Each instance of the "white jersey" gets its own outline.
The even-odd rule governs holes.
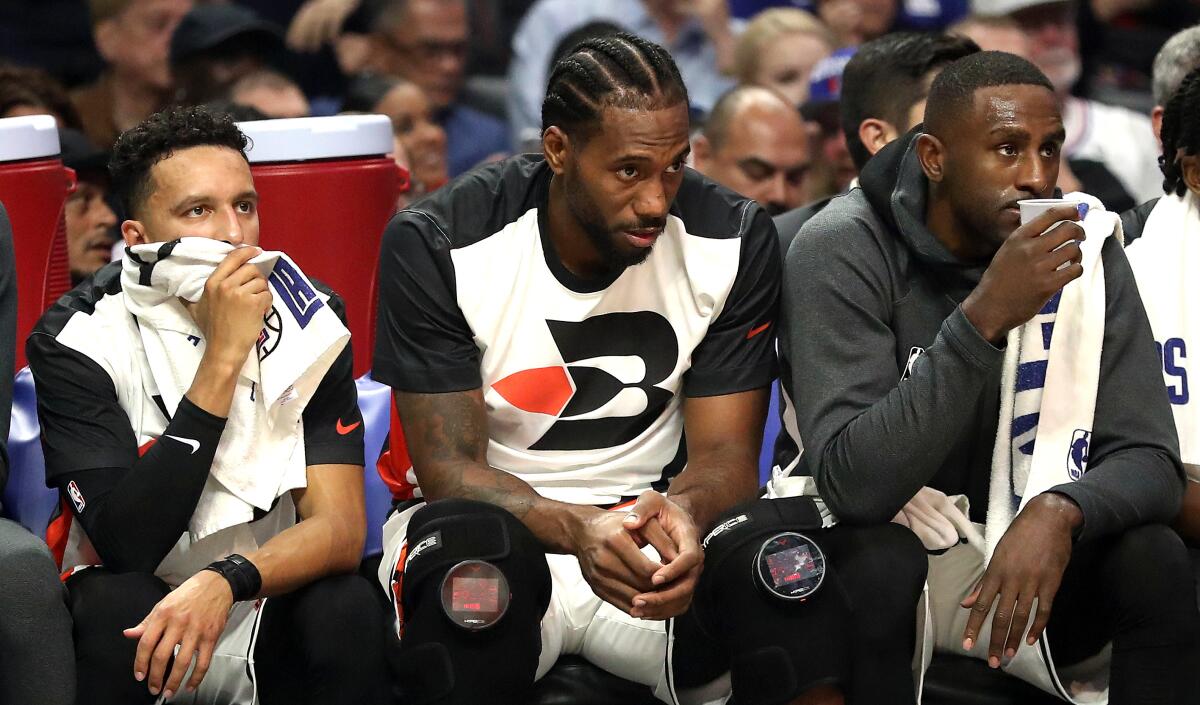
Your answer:
[[[762,209],[688,170],[664,229],[647,260],[600,281],[579,279],[563,266],[548,235],[544,211],[551,174],[542,158],[526,155],[475,171],[396,216],[385,234],[381,257],[379,328],[373,375],[379,380],[407,393],[438,393],[482,389],[487,412],[489,464],[518,476],[548,498],[579,504],[612,504],[651,488],[661,488],[686,465],[681,406],[683,397],[727,394],[768,386],[774,374],[774,334],[780,265],[774,228]],[[416,478],[386,478],[401,497]]]

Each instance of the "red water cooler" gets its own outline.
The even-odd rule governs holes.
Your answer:
[[[383,115],[352,115],[342,116],[254,121],[238,123],[251,142],[247,152],[259,197],[260,243],[264,248],[286,251],[308,275],[329,285],[344,298],[354,352],[354,373],[357,378],[371,368],[376,304],[376,272],[382,232],[396,209],[397,198],[408,185],[408,175],[387,155],[394,150],[391,121]]]
[[[59,156],[60,150],[56,120],[48,115],[0,119],[0,202],[4,205],[12,226],[17,275],[18,310],[16,350],[16,370],[26,366],[24,343],[43,311],[71,287],[64,219],[64,207],[67,196],[75,187],[74,172],[63,165]]]

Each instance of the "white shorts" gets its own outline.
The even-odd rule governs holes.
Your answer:
[[[961,607],[961,603],[969,594],[984,574],[983,555],[978,547],[965,543],[954,546],[941,555],[930,555],[927,581],[930,617],[936,650],[986,660],[991,636],[991,615],[986,619],[972,651],[962,649],[963,635],[971,610]],[[1111,650],[1106,648],[1098,655],[1068,669],[1055,669],[1051,655],[1049,635],[1044,632],[1042,638],[1033,646],[1026,645],[1023,639],[1015,657],[1002,666],[1002,670],[1045,691],[1075,703],[1107,703],[1107,676]]]
[[[254,665],[254,654],[263,608],[268,600],[236,602],[231,610],[224,630],[214,649],[209,669],[196,692],[188,693],[184,687],[168,701],[161,697],[157,702],[185,705],[253,705],[258,703]],[[182,681],[186,683],[192,668]]]
[[[670,622],[636,619],[595,595],[583,577],[577,558],[569,555],[547,554],[552,584],[551,600],[541,622],[541,649],[535,680],[542,678],[562,655],[577,655],[608,672],[627,680],[651,687],[656,697],[664,702],[692,705],[717,705],[726,701],[729,695],[729,680],[727,676],[705,687],[672,694],[669,654],[673,645]],[[392,579],[406,543],[407,525],[413,514],[425,505],[420,504],[390,516],[383,529],[384,552],[378,577],[395,610],[400,598],[393,591]],[[651,546],[642,550],[655,560],[659,558]],[[398,613],[393,627],[399,629]]]

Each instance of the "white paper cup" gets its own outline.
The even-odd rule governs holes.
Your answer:
[[[1020,211],[1020,221],[1022,225],[1026,224],[1051,208],[1064,205],[1073,205],[1077,207],[1081,219],[1087,216],[1088,204],[1083,202],[1067,199],[1025,199],[1017,201]]]

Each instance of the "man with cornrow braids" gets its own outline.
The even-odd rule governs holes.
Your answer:
[[[912,701],[913,604],[923,585],[923,548],[907,529],[895,525],[865,529],[825,528],[819,506],[806,496],[756,501],[756,463],[772,379],[781,266],[775,230],[763,209],[684,166],[689,151],[687,93],[676,66],[662,47],[630,34],[585,39],[554,66],[543,106],[542,154],[519,156],[467,174],[392,219],[382,245],[375,378],[394,387],[398,422],[380,469],[398,502],[386,525],[380,579],[393,604],[401,640],[399,678],[406,701],[414,705],[528,702],[532,685],[564,654],[578,655],[612,674],[650,687],[664,703],[715,703],[771,704]]]
[[[1190,72],[1164,106],[1161,133],[1163,152],[1159,160],[1164,179],[1162,196],[1121,215],[1127,238],[1139,235],[1126,250],[1150,319],[1163,368],[1164,380],[1179,435],[1181,459],[1190,481],[1186,483],[1182,506],[1173,526],[1189,546],[1195,572],[1200,576],[1200,410],[1191,401],[1187,375],[1187,344],[1200,339],[1200,309],[1196,308],[1195,278],[1200,256],[1195,239],[1200,238],[1200,67]]]

